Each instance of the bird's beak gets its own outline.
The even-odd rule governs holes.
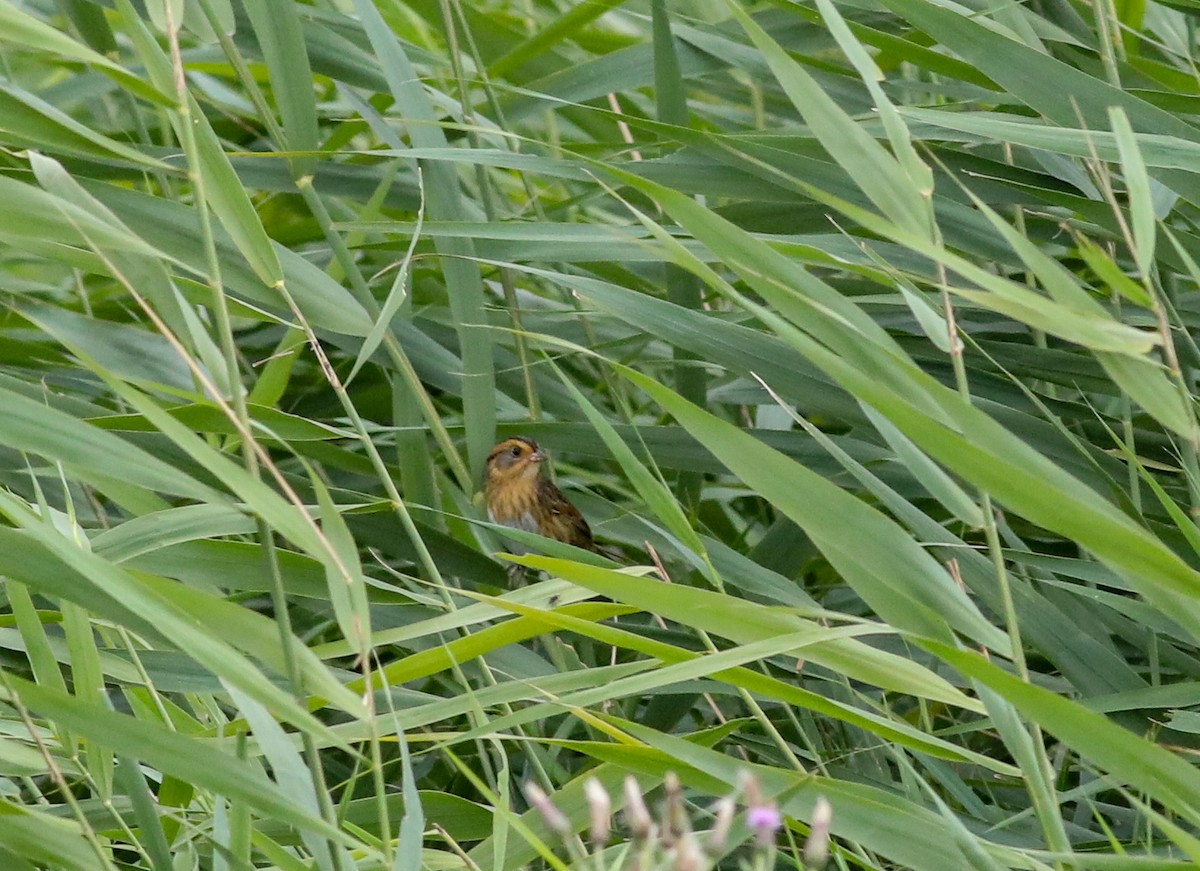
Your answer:
[[[538,448],[530,457],[530,461],[537,463],[543,462],[548,459],[548,455],[542,450]]]

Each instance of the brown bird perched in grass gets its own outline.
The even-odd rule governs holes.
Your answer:
[[[489,518],[492,522],[538,534],[591,551],[597,551],[589,525],[579,511],[553,482],[542,476],[542,467],[548,457],[533,440],[526,437],[514,437],[503,440],[493,447],[486,464],[484,493]]]

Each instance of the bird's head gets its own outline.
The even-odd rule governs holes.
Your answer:
[[[536,479],[540,473],[541,466],[548,458],[546,453],[540,449],[536,442],[526,437],[513,437],[501,441],[493,448],[488,457],[486,469],[486,484],[493,486],[524,480],[531,481]]]

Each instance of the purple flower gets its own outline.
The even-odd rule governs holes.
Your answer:
[[[761,847],[769,845],[774,842],[774,835],[783,824],[783,818],[777,808],[772,805],[757,805],[746,809],[746,822],[749,828],[755,832],[757,844]]]
[[[747,809],[746,821],[749,827],[757,832],[767,832],[772,833],[782,826],[782,816],[776,808],[771,806],[760,806]]]

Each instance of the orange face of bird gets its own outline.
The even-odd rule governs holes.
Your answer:
[[[540,449],[534,440],[523,437],[513,437],[500,442],[492,449],[487,461],[487,486],[493,487],[522,482],[532,483],[538,478],[542,465],[548,458],[545,452]]]
[[[513,437],[500,442],[491,451],[486,464],[485,497],[489,521],[535,533],[585,549],[595,549],[589,525],[579,511],[551,481],[541,476],[542,468],[548,458],[533,440],[525,437]]]

